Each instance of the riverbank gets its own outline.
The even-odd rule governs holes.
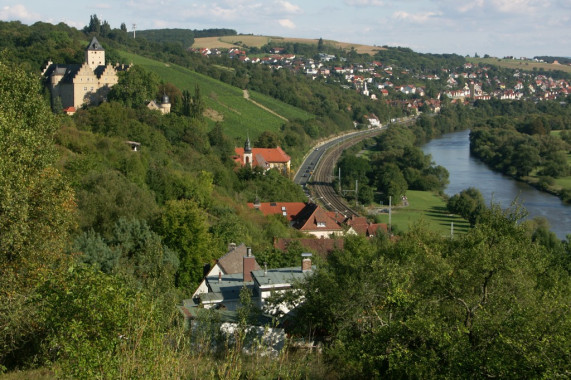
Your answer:
[[[481,192],[487,204],[493,203],[498,204],[503,208],[509,207],[513,202],[517,202],[527,210],[529,218],[543,217],[549,222],[551,229],[559,239],[565,239],[567,234],[571,233],[571,206],[566,205],[557,197],[546,192],[540,191],[524,182],[519,181],[492,170],[484,163],[470,155],[469,142],[469,131],[454,132],[433,140],[422,147],[425,154],[431,154],[433,161],[438,165],[444,166],[450,173],[448,185],[445,190],[446,195],[451,196],[470,187],[475,187]]]
[[[467,232],[470,227],[468,221],[458,215],[450,214],[446,207],[446,202],[444,198],[432,192],[424,191],[407,190],[406,194],[408,203],[406,207],[401,205],[392,207],[392,212],[391,219],[394,232],[408,232],[412,226],[421,223],[426,223],[429,229],[444,236],[450,236],[452,223],[454,234],[462,234]],[[388,205],[367,208],[370,215],[374,214],[377,223],[389,223],[389,216],[388,212],[377,213],[380,210],[388,210]]]
[[[550,180],[546,180],[539,176],[528,176],[517,179],[519,178],[514,178],[514,180],[519,180],[533,187],[539,191],[542,191],[558,197],[561,201],[567,205],[571,205],[571,176],[555,179]],[[563,184],[569,184],[566,186]]]

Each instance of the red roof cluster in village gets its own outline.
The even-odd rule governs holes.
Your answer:
[[[388,230],[386,223],[369,223],[366,217],[354,217],[348,218],[344,215],[338,212],[330,211],[325,210],[314,203],[292,202],[257,202],[255,203],[248,203],[248,207],[259,210],[265,215],[282,215],[287,218],[293,227],[301,231],[323,237],[323,233],[334,234],[339,234],[344,231],[343,226],[347,226],[357,234],[369,237],[375,236],[381,231],[387,234]]]

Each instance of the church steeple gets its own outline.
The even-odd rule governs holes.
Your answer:
[[[244,145],[244,150],[243,161],[244,165],[252,165],[252,161],[253,157],[251,145],[249,137],[249,135]]]

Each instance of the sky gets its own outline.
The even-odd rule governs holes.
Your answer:
[[[380,0],[112,0],[91,1],[85,0],[60,1],[30,0],[0,0],[0,21],[18,20],[27,25],[40,21],[56,24],[62,22],[80,29],[88,23],[91,15],[96,14],[100,20],[106,20],[114,29],[125,23],[130,31],[135,23],[137,30],[168,28],[198,29],[219,28],[233,29],[242,34],[331,39],[339,41],[380,46],[405,46],[422,53],[456,53],[462,55],[531,57],[544,55],[571,57],[571,0],[402,0],[398,1]]]

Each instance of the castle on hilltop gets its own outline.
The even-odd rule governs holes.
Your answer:
[[[58,98],[62,107],[66,112],[71,113],[84,105],[97,105],[105,100],[112,86],[118,83],[118,71],[126,70],[131,66],[125,65],[118,65],[105,64],[105,51],[102,46],[94,36],[85,53],[85,62],[82,64],[55,64],[49,60],[41,74],[47,79],[52,99],[52,104],[58,104]]]

